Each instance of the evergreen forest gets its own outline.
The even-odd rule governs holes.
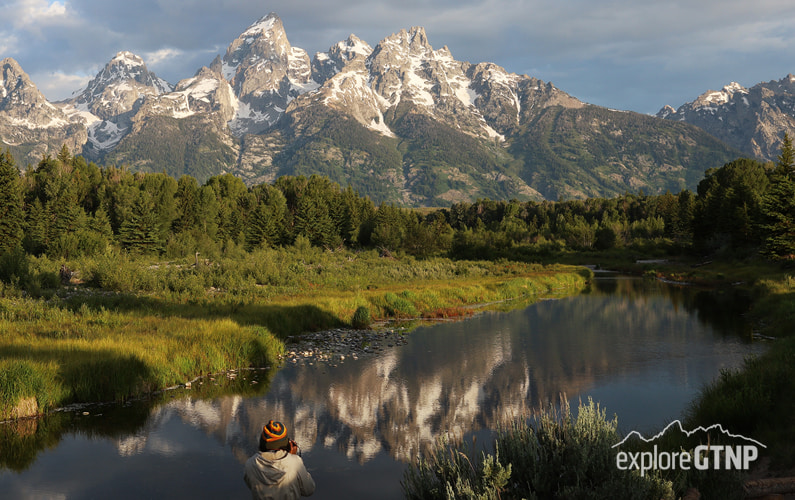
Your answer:
[[[570,251],[582,252],[628,249],[650,255],[662,252],[741,257],[760,253],[770,259],[789,261],[795,258],[795,173],[791,141],[787,135],[777,164],[744,158],[707,170],[695,193],[685,189],[677,194],[647,195],[641,191],[611,198],[550,201],[480,200],[434,209],[411,209],[388,204],[375,205],[369,198],[320,176],[283,176],[272,183],[249,187],[231,174],[211,177],[202,185],[188,175],[176,179],[163,173],[134,173],[123,167],[101,167],[73,155],[65,145],[56,157],[45,156],[39,163],[20,172],[10,151],[0,153],[0,252],[6,261],[26,255],[44,255],[53,260],[100,255],[112,250],[174,258],[195,256],[210,259],[223,255],[239,255],[265,247],[288,247],[300,239],[323,249],[379,249],[383,255],[407,254],[419,258],[442,256],[458,259],[539,259]],[[6,282],[15,276],[14,266],[3,265],[0,278]]]

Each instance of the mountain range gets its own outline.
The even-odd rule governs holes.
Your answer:
[[[141,58],[129,52],[119,52],[86,86],[64,101],[49,103],[14,59],[3,59],[0,89],[0,148],[9,148],[20,166],[37,163],[45,154],[54,154],[65,144],[75,154],[104,165],[127,165],[132,171],[165,172],[177,178],[185,173],[201,180],[224,173],[236,175],[249,185],[272,181],[282,175],[322,174],[375,200],[415,206],[439,206],[478,198],[536,200],[610,196],[641,189],[648,193],[694,189],[705,170],[749,154],[769,160],[777,151],[778,129],[784,118],[766,121],[759,118],[790,112],[789,128],[795,112],[787,111],[782,97],[773,111],[768,96],[783,95],[772,83],[756,91],[723,90],[731,96],[710,116],[708,105],[665,109],[657,117],[588,105],[543,80],[512,73],[492,63],[458,62],[447,47],[431,48],[424,29],[416,27],[390,35],[373,47],[353,35],[310,58],[305,50],[291,46],[280,18],[272,12],[250,26],[229,45],[224,54],[174,86],[150,72]],[[732,116],[733,133],[720,128]],[[763,106],[766,112],[750,110],[754,105]],[[750,104],[741,110],[742,96]]]

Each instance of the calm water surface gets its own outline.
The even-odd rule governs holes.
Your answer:
[[[467,321],[420,327],[409,334],[408,343],[370,359],[348,360],[339,365],[286,366],[274,373],[250,372],[234,381],[239,393],[200,398],[195,391],[171,391],[162,401],[75,409],[17,427],[0,425],[0,498],[250,498],[242,479],[242,462],[255,451],[261,426],[271,418],[286,422],[302,449],[303,457],[319,488],[313,498],[401,498],[400,482],[408,460],[445,430],[485,442],[500,419],[528,411],[564,392],[572,402],[591,397],[618,416],[621,431],[652,431],[676,419],[702,386],[725,368],[738,366],[746,355],[763,351],[765,344],[749,342],[750,330],[739,314],[744,306],[729,292],[716,293],[634,279],[597,279],[590,293],[557,300],[547,300],[509,313],[486,313]]]

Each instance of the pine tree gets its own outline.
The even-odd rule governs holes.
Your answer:
[[[765,235],[763,247],[763,254],[774,260],[795,260],[795,183],[787,177],[782,177],[774,181],[768,193],[763,200],[763,211],[765,222],[761,225]]]
[[[785,131],[780,152],[777,158],[777,172],[783,174],[791,174],[795,165],[795,149],[793,149],[793,145],[788,133]]]
[[[296,236],[305,236],[314,246],[326,246],[333,247],[338,245],[342,242],[335,230],[334,224],[329,213],[328,206],[320,200],[314,199],[305,193],[298,201],[294,217],[294,230]]]
[[[68,147],[63,143],[62,147],[57,156],[57,158],[62,164],[67,164],[72,162],[72,158],[71,153]]]
[[[773,260],[795,260],[795,178],[795,172],[792,168],[795,164],[795,153],[789,135],[785,133],[776,168],[771,175],[771,185],[762,202],[763,221],[761,227],[764,239],[762,253]]]
[[[173,223],[173,229],[176,233],[187,232],[197,227],[199,222],[198,214],[199,192],[199,188],[195,178],[188,176],[183,176],[178,180],[177,190],[175,195],[176,209],[177,216]]]
[[[392,205],[387,205],[383,202],[379,207],[374,217],[373,230],[371,237],[371,241],[373,245],[387,251],[392,252],[402,249],[406,235],[406,225],[400,209]]]
[[[24,216],[21,190],[20,177],[13,158],[9,151],[0,152],[0,252],[12,249],[18,246],[22,239],[23,235]]]
[[[136,203],[130,217],[122,222],[119,234],[119,239],[124,247],[136,252],[147,253],[158,252],[163,248],[163,243],[160,239],[157,214],[154,210],[151,201],[144,196],[141,196]]]
[[[258,201],[248,217],[244,231],[246,249],[250,251],[259,246],[277,246],[285,241],[287,205],[285,197],[278,189],[272,186],[262,185],[254,189],[255,196]]]
[[[29,253],[38,255],[45,251],[50,240],[49,235],[49,231],[52,226],[52,222],[40,200],[37,197],[29,206],[26,221],[26,228],[23,243],[25,251]]]

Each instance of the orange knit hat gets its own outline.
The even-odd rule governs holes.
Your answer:
[[[263,428],[259,443],[259,447],[260,451],[275,450],[282,448],[288,445],[289,441],[287,435],[287,429],[281,422],[270,420]]]

